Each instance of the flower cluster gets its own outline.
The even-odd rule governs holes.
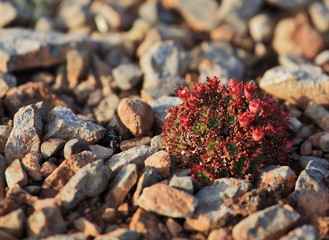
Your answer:
[[[265,164],[285,164],[288,158],[286,153],[292,150],[293,142],[287,138],[288,114],[277,107],[276,102],[268,95],[258,96],[256,84],[252,81],[245,83],[231,79],[228,86],[221,86],[218,77],[207,78],[207,83],[194,85],[193,91],[189,91],[186,87],[180,87],[175,94],[183,101],[180,106],[170,108],[163,127],[162,137],[166,150],[171,154],[174,164],[180,167],[187,167],[191,169],[192,176],[204,184],[211,184],[214,179],[222,177],[234,177],[243,178],[247,176],[254,176],[259,172],[259,168]]]

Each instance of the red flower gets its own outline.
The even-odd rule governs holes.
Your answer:
[[[206,91],[206,88],[204,84],[195,84],[194,86],[194,90],[195,92],[199,97],[204,95]]]
[[[243,94],[243,82],[239,83],[234,79],[230,79],[229,82],[230,89],[229,90],[231,95],[236,99],[240,99]]]
[[[256,114],[258,113],[261,108],[261,103],[259,99],[254,99],[256,100],[251,100],[249,103],[249,109],[251,113]]]
[[[190,105],[194,106],[197,105],[198,101],[198,99],[195,92],[192,92],[188,94],[187,101]]]
[[[265,129],[266,134],[272,136],[275,132],[274,127],[274,123],[272,121],[268,121],[265,125],[264,129]]]
[[[183,101],[185,101],[187,99],[189,92],[188,88],[183,86],[179,88],[175,93],[175,95]]]
[[[265,135],[264,127],[256,127],[253,131],[253,137],[254,141],[260,141]]]
[[[247,111],[248,112],[240,113],[238,116],[238,120],[241,126],[243,127],[247,127],[254,119],[254,117],[251,112]]]
[[[218,89],[218,88],[220,81],[218,77],[214,76],[211,80],[208,76],[206,80],[207,82],[208,87],[212,90],[214,90]]]
[[[245,95],[247,99],[251,99],[255,94],[257,90],[257,88],[256,84],[252,81],[249,82],[244,85],[244,95]]]
[[[284,143],[284,149],[287,151],[291,151],[295,149],[294,144],[295,144],[294,140],[286,140]]]
[[[276,107],[277,109],[275,101],[269,96],[266,96],[264,100],[265,100],[262,105],[263,115],[265,117],[269,116],[275,111]]]
[[[179,117],[181,118],[179,119],[181,124],[186,127],[190,125],[192,121],[189,117],[183,115]]]

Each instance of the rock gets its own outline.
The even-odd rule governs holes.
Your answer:
[[[114,80],[119,88],[122,90],[129,90],[136,86],[141,81],[142,73],[142,72],[138,66],[138,65],[130,63],[125,63],[121,64],[115,68],[114,68],[112,72]]]
[[[68,85],[69,89],[72,89],[76,88],[79,82],[79,78],[82,77],[88,65],[88,56],[89,58],[88,52],[81,50],[79,51],[75,49],[71,49],[73,50],[69,50],[66,54],[66,66]]]
[[[116,239],[125,240],[137,240],[140,238],[140,234],[138,232],[124,228],[118,228],[108,233],[102,235],[98,235],[94,240],[106,240],[113,239],[118,240]]]
[[[90,149],[88,145],[84,142],[77,139],[72,139],[68,141],[67,141],[64,147],[64,158],[67,158],[73,154],[76,154],[85,151],[90,151]]]
[[[95,158],[105,160],[109,158],[113,155],[113,151],[114,152],[112,148],[107,148],[97,144],[95,145],[89,145],[91,152],[97,157]]]
[[[177,177],[175,174],[171,179],[169,183],[169,186],[177,189],[182,190],[188,193],[193,194],[194,192],[193,182],[191,177],[187,176],[183,177]]]
[[[116,209],[112,208],[105,208],[103,213],[101,217],[102,217],[103,220],[109,223],[113,223],[115,222],[117,218],[117,214]]]
[[[234,226],[232,232],[233,238],[237,240],[248,239],[277,239],[285,233],[291,226],[297,222],[301,215],[293,209],[290,205],[284,205],[278,204],[257,212],[247,217]]]
[[[118,107],[118,114],[122,122],[131,132],[136,137],[140,136],[147,135],[153,125],[154,119],[154,115],[150,106],[146,103],[137,99],[133,99],[125,98],[121,100],[121,101]]]
[[[17,159],[13,161],[10,166],[6,168],[5,175],[6,180],[8,188],[12,188],[17,184],[22,187],[26,186],[28,182],[28,177],[26,173],[22,167],[21,163],[20,163],[19,159]]]
[[[308,117],[315,123],[324,130],[329,130],[329,112],[323,107],[311,101],[307,106],[307,107],[305,110],[304,115]]]
[[[248,24],[249,26],[249,30],[250,34],[255,41],[258,42],[266,42],[270,40],[271,40],[274,30],[274,23],[272,18],[269,14],[263,13],[261,13],[251,18]]]
[[[161,183],[158,183],[144,189],[143,192],[138,201],[138,206],[146,210],[154,212],[158,214],[170,217],[177,218],[182,218],[191,217],[198,203],[195,197],[183,191],[173,188]]]
[[[122,141],[121,143],[120,141],[120,149],[123,151],[125,151],[132,148],[144,145],[150,145],[151,141],[151,138],[146,136],[144,137],[138,137]]]
[[[308,6],[310,4],[316,0],[299,0],[287,1],[289,2],[282,0],[266,0],[266,2],[278,7],[285,9],[289,9],[291,10],[304,8]]]
[[[322,32],[325,32],[329,30],[329,7],[327,7],[324,3],[320,2],[315,2],[309,6],[309,13],[311,17],[313,23],[317,29],[318,30]]]
[[[137,165],[138,169],[140,169],[144,166],[144,162],[147,158],[153,154],[158,151],[158,150],[149,146],[142,146],[133,148],[114,155],[107,161],[106,162],[107,166],[109,166],[113,172],[118,173],[122,167],[126,165],[131,163],[135,163]]]
[[[131,189],[137,182],[138,178],[137,167],[135,164],[128,164],[122,168],[114,179],[110,184],[106,194],[105,199],[107,206],[114,208],[117,208],[122,202],[124,200]]]
[[[140,17],[141,18],[154,25],[157,24],[161,23],[172,24],[178,21],[177,15],[172,11],[165,9],[161,3],[159,2],[144,2],[140,7],[138,12]]]
[[[97,196],[103,192],[106,187],[111,176],[111,172],[109,168],[104,165],[102,160],[99,160],[88,164],[79,170],[65,185],[60,191],[56,197],[58,199],[62,201],[62,208],[66,211],[70,210],[77,206],[80,202],[88,197],[93,197]]]
[[[217,23],[215,15],[216,16],[218,8],[218,5],[216,1],[212,0],[203,1],[201,0],[192,1],[187,3],[183,0],[176,0],[172,1],[166,0],[162,0],[162,4],[167,8],[172,8],[179,12],[183,17],[187,23],[193,30],[198,31],[209,31],[215,27]]]
[[[106,130],[101,126],[91,122],[82,119],[77,117],[69,108],[63,107],[56,107],[52,110],[51,110],[47,117],[47,123],[45,127],[45,132],[44,139],[46,140],[50,138],[60,138],[65,140],[69,140],[73,138],[83,141],[88,144],[93,144],[100,140],[104,135]]]
[[[157,227],[160,222],[160,219],[155,214],[148,212],[141,208],[138,208],[132,217],[132,218],[129,225],[129,229],[137,232],[141,234],[147,239],[163,239],[163,237],[161,233]]]
[[[41,167],[40,171],[43,177],[47,178],[57,167],[56,165],[48,161],[47,161],[43,163]]]
[[[301,121],[294,117],[290,117],[289,120],[289,126],[288,124],[289,129],[293,131],[295,133],[297,133],[303,125]]]
[[[329,172],[329,162],[325,163],[327,164],[320,163],[322,162],[314,161],[313,160],[309,162],[306,167],[305,170],[312,170],[317,171],[324,175],[324,176],[328,174]]]
[[[36,185],[30,185],[26,187],[25,186],[25,190],[29,193],[33,195],[35,195],[39,194],[40,190],[41,192],[41,187]]]
[[[0,27],[2,28],[6,26],[14,23],[18,23],[23,24],[30,20],[31,15],[29,11],[28,10],[21,7],[17,2],[7,1],[4,1],[0,2],[0,12],[4,13],[0,16]]]
[[[19,238],[17,238],[13,235],[3,230],[0,230],[0,237],[1,239],[12,240],[19,240]]]
[[[56,94],[52,93],[49,88],[45,83],[41,82],[28,82],[17,87],[13,87],[8,90],[4,102],[5,106],[10,115],[13,116],[22,106],[26,106],[30,104],[34,104],[42,100],[45,105],[48,112],[49,111],[56,106],[68,106],[64,101],[59,99]]]
[[[308,216],[318,214],[316,215],[322,216],[328,211],[329,207],[327,199],[329,198],[329,191],[327,187],[324,179],[324,175],[319,171],[315,170],[303,170],[300,174],[297,180],[295,187],[295,191],[290,195],[292,199],[294,199],[302,210],[304,214]]]
[[[311,142],[307,140],[308,141],[303,142],[300,148],[300,154],[306,156],[311,154],[312,150],[312,144]]]
[[[284,67],[275,67],[266,71],[259,83],[259,85],[263,90],[272,95],[278,98],[286,100],[290,103],[305,108],[310,101],[320,104],[328,105],[329,101],[327,96],[328,92],[326,92],[327,86],[329,82],[329,77],[321,72],[316,72],[315,69],[310,69],[304,68],[300,65],[300,69],[292,71]],[[310,105],[311,107],[315,107],[315,105]]]
[[[297,178],[295,172],[288,166],[267,166],[261,169],[260,178],[260,185],[263,185],[268,186],[276,190],[279,189],[283,192],[288,193],[292,191],[294,189],[296,180]]]
[[[172,218],[168,218],[166,221],[166,226],[168,229],[170,233],[173,237],[177,237],[183,230],[183,227],[176,221]]]
[[[17,28],[8,28],[0,30],[0,44],[2,53],[0,60],[0,71],[8,72],[26,69],[34,67],[45,67],[63,63],[65,59],[67,51],[74,45],[78,50],[82,48],[86,50],[91,48],[91,43],[86,37],[67,35],[61,33],[53,32],[36,31],[27,29]]]
[[[219,208],[224,203],[225,199],[230,198],[236,198],[242,195],[247,192],[250,187],[250,183],[245,180],[241,180],[234,178],[222,178],[214,181],[213,185],[206,187],[202,188],[195,196],[198,201],[198,205],[192,217],[188,218],[185,223],[185,228],[198,231],[207,231],[218,226],[222,220],[224,220],[232,214],[232,210],[228,208]]]
[[[0,71],[0,96],[1,98],[4,97],[9,89],[16,86],[17,82],[16,77],[10,74],[2,73]]]
[[[227,85],[230,78],[230,74],[228,69],[220,64],[212,61],[208,59],[203,59],[199,66],[199,71],[200,73],[199,77],[198,82],[205,82],[205,79],[209,76],[219,76],[223,85]]]
[[[57,234],[44,238],[40,239],[43,240],[86,240],[87,238],[83,233],[77,232],[76,233],[66,234]]]
[[[228,231],[224,228],[222,228],[218,229],[212,230],[208,236],[207,240],[225,239],[232,239],[232,237]]]
[[[0,125],[0,152],[3,153],[5,152],[5,146],[12,130],[12,127],[8,125]]]
[[[24,211],[20,208],[16,210],[11,212],[8,214],[0,217],[0,229],[4,230],[9,233],[15,235],[15,236],[20,238],[23,236],[24,232],[25,216]]]
[[[312,226],[313,225],[307,224],[300,227],[298,227],[291,231],[287,234],[279,239],[280,240],[289,240],[293,239],[306,240],[314,240],[318,239],[318,237],[317,230]]]
[[[89,8],[86,8],[87,6],[86,2],[82,2],[82,5],[77,2],[74,4],[65,1],[65,2],[58,7],[60,7],[57,18],[59,22],[67,28],[74,29],[78,29],[87,24],[90,13],[89,12]]]
[[[300,129],[296,135],[296,138],[304,140],[310,137],[311,135],[315,133],[315,126],[313,125],[307,125],[309,126],[304,126]]]
[[[150,167],[154,167],[162,178],[167,178],[170,174],[171,157],[170,156],[166,151],[162,150],[161,150],[148,157],[144,162],[146,168]]]
[[[319,140],[319,144],[322,151],[327,152],[329,152],[329,133],[325,133],[327,134],[322,135]]]
[[[161,135],[158,135],[154,136],[151,140],[151,146],[152,148],[163,149],[163,146],[162,139]]]
[[[43,190],[45,193],[45,195],[53,197],[59,192],[75,173],[88,164],[94,162],[97,158],[89,151],[85,151],[80,153],[72,155],[61,163],[44,181],[42,185]]]
[[[43,127],[41,110],[35,105],[28,105],[30,106],[23,107],[15,114],[14,119],[14,123],[13,128],[7,141],[5,148],[5,155],[6,159],[9,164],[15,159],[21,159],[28,153],[32,153],[36,155],[41,157],[40,149],[42,129]]]
[[[6,160],[3,156],[3,155],[0,154],[0,201],[5,198],[6,181],[5,176],[5,171],[7,167]]]
[[[74,224],[75,228],[82,232],[87,236],[91,236],[95,237],[100,234],[101,230],[100,227],[84,218],[85,217],[82,217],[74,221]]]
[[[56,153],[63,149],[66,143],[66,141],[62,139],[58,138],[50,138],[42,143],[41,146],[41,152],[44,159],[47,159],[54,156]]]
[[[117,95],[113,94],[112,94],[108,96],[107,96],[101,100],[99,104],[94,109],[94,113],[96,118],[98,122],[102,123],[106,123],[110,121],[113,117],[119,105],[120,101],[120,100]]]
[[[317,56],[314,60],[315,64],[320,65],[324,65],[328,63],[329,63],[329,50],[325,50],[323,51],[317,55]]]
[[[327,168],[329,163],[329,161],[327,159],[315,157],[313,156],[300,156],[299,161],[302,167],[304,168],[308,165],[310,161],[313,161],[323,165],[323,167]]]
[[[328,129],[327,131],[323,131],[317,132],[309,136],[307,140],[311,142],[312,146],[316,148],[320,148],[320,143],[319,143],[321,136],[322,136],[327,133],[329,133]]]
[[[182,100],[177,97],[165,96],[163,96],[158,99],[152,104],[152,109],[154,113],[155,116],[159,118],[163,121],[165,118],[167,114],[167,110],[172,107],[176,107],[180,105],[182,102]]]
[[[23,168],[27,173],[33,180],[38,181],[42,180],[41,168],[40,164],[41,160],[41,158],[31,153],[27,153],[21,161],[21,164]]]
[[[182,76],[187,71],[188,65],[190,61],[190,57],[189,53],[185,51],[180,47],[174,45],[173,41],[165,41],[154,44],[150,47],[148,51],[144,54],[140,60],[140,64],[141,68],[144,73],[144,80],[143,89],[154,89],[163,86],[163,80],[174,76]]]
[[[28,217],[27,226],[27,230],[29,237],[36,238],[41,238],[52,235],[57,234],[63,233],[67,230],[66,224],[61,213],[59,206],[60,203],[54,199],[46,199],[48,198],[36,201],[33,204],[34,212]]]
[[[154,168],[150,167],[148,168],[146,168],[145,171],[139,178],[136,189],[134,193],[132,201],[134,206],[135,206],[138,204],[138,200],[142,192],[145,187],[148,187],[161,181],[162,179],[158,173]]]

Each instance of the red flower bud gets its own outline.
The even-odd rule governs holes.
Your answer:
[[[218,89],[218,88],[220,81],[218,77],[214,76],[211,80],[208,76],[206,80],[207,82],[207,84],[210,89],[214,90]]]
[[[230,89],[229,90],[231,95],[236,99],[240,99],[243,94],[243,82],[239,83],[234,79],[230,79],[229,82]]]
[[[249,82],[244,85],[244,95],[245,95],[247,99],[251,99],[253,97],[257,90],[257,88],[256,84],[252,81]]]
[[[205,85],[203,84],[195,84],[194,86],[194,90],[199,97],[200,95],[200,97],[204,95],[206,91]]]
[[[258,113],[261,108],[261,103],[259,99],[254,99],[256,100],[251,100],[249,103],[249,109],[251,113],[256,114]]]
[[[295,144],[294,140],[288,140],[284,142],[284,146],[283,144],[285,150],[287,151],[291,151],[295,149],[294,144]]]
[[[192,121],[189,117],[182,115],[179,120],[180,120],[180,123],[184,126],[186,127],[190,125]]]
[[[183,86],[179,88],[175,93],[175,95],[183,101],[185,101],[187,99],[189,92],[188,88]]]
[[[256,127],[253,131],[253,137],[254,141],[260,141],[265,136],[265,132],[263,127]]]
[[[238,120],[241,126],[243,127],[247,127],[254,119],[254,117],[251,112],[247,111],[248,112],[240,113],[238,116]]]
[[[187,101],[190,105],[194,106],[197,105],[198,101],[198,99],[195,92],[192,92],[188,94]]]

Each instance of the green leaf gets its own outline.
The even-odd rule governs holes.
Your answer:
[[[213,130],[219,129],[217,128],[220,126],[220,122],[218,117],[211,117],[208,122],[208,127]]]
[[[216,150],[217,149],[216,145],[217,147],[218,141],[216,140],[214,140],[210,142],[208,146],[213,149]]]
[[[238,154],[239,152],[238,146],[234,143],[232,142],[228,142],[230,143],[226,143],[226,145],[228,152],[230,156],[234,156]]]
[[[228,113],[227,118],[228,124],[231,125],[235,122],[236,122],[236,116],[229,114]]]
[[[203,111],[203,113],[202,111],[199,115],[202,117],[206,117],[207,115],[207,113]]]
[[[231,102],[234,98],[230,96],[226,98],[225,97],[224,103],[227,104]]]
[[[244,167],[245,163],[244,158],[241,158],[235,161],[235,163],[234,170],[236,175],[241,175],[243,172]]]
[[[196,133],[200,133],[201,132],[205,129],[205,125],[201,122],[198,122],[194,123],[193,127],[193,131]]]

